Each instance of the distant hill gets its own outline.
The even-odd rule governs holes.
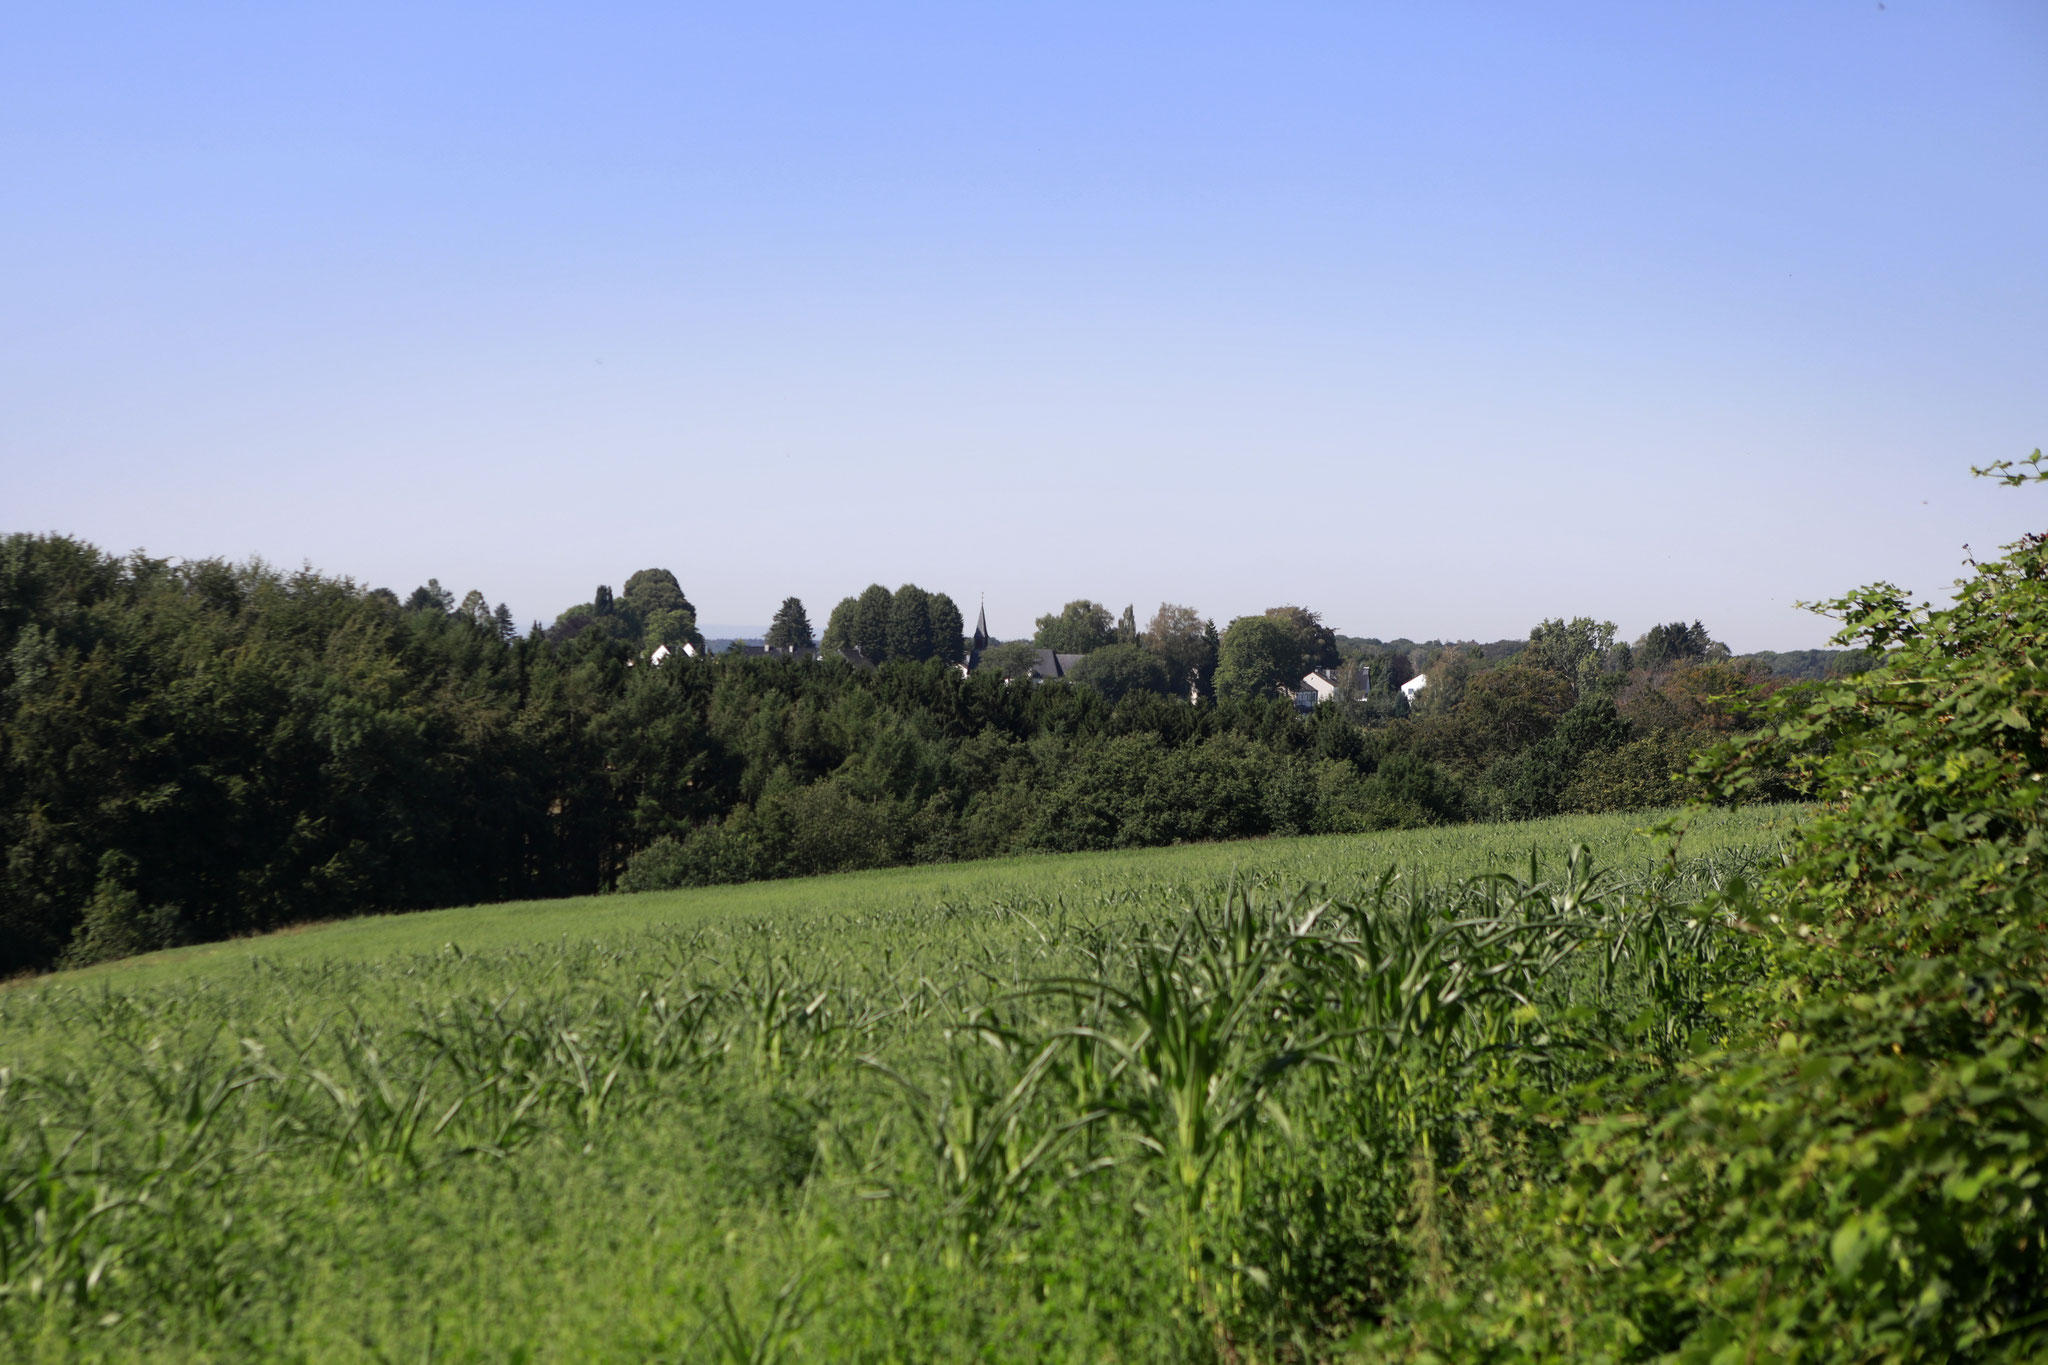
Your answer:
[[[1859,673],[1873,666],[1874,657],[1861,650],[1811,649],[1778,652],[1761,651],[1735,656],[1738,661],[1753,661],[1768,669],[1774,677],[1789,680],[1816,680]],[[1394,639],[1387,640],[1339,635],[1339,648],[1348,659],[1381,649],[1425,658],[1447,648],[1479,652],[1488,666],[1513,658],[1526,647],[1527,640],[1511,639],[1490,642]]]
[[[1810,649],[1780,652],[1762,651],[1736,656],[1736,661],[1754,661],[1767,667],[1775,677],[1794,680],[1818,680],[1864,672],[1879,662],[1876,657],[1863,650]]]
[[[1427,657],[1445,649],[1477,650],[1488,665],[1515,656],[1527,646],[1527,640],[1519,638],[1485,642],[1467,640],[1446,642],[1441,640],[1416,641],[1405,638],[1390,640],[1339,635],[1337,641],[1341,653],[1348,657],[1356,657],[1370,650],[1388,650],[1413,656],[1419,651]]]

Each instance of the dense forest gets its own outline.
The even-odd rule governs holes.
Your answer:
[[[524,634],[476,591],[460,602],[434,581],[405,597],[303,569],[112,556],[65,536],[11,535],[0,545],[0,972],[15,972],[369,911],[738,880],[1038,850],[1080,850],[1271,834],[1348,831],[1661,805],[1681,795],[1675,775],[1703,742],[1733,733],[1784,679],[1715,645],[1699,624],[1662,626],[1631,646],[1592,620],[1543,622],[1513,648],[1341,640],[1310,610],[1288,606],[1217,629],[1188,608],[1164,604],[1146,628],[1086,601],[1040,619],[1038,642],[1084,656],[1066,681],[1031,685],[996,645],[968,673],[959,612],[944,594],[874,588],[836,609],[824,640],[858,647],[813,657],[809,620],[793,597],[776,619],[783,654],[652,658],[662,646],[701,642],[694,609],[671,572],[647,569]],[[1313,666],[1347,681],[1333,702],[1300,714],[1288,688]],[[1428,684],[1410,702],[1397,685],[1425,667]]]

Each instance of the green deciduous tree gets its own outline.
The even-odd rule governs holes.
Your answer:
[[[1264,614],[1286,626],[1295,636],[1299,649],[1304,673],[1312,669],[1337,667],[1342,660],[1334,631],[1322,623],[1319,613],[1300,606],[1287,605],[1268,609]]]
[[[1291,624],[1268,615],[1235,618],[1222,634],[1214,684],[1218,696],[1253,696],[1271,692],[1278,686],[1294,687],[1305,673],[1300,638]]]
[[[1632,666],[1653,671],[1728,655],[1728,649],[1712,640],[1702,622],[1695,620],[1689,626],[1681,620],[1654,626],[1633,648]]]
[[[822,649],[829,652],[852,647],[853,642],[854,620],[859,607],[859,600],[850,596],[841,599],[831,612],[820,643]]]
[[[1207,622],[1192,607],[1162,602],[1142,636],[1145,647],[1159,657],[1166,668],[1171,691],[1185,697],[1192,687],[1206,689],[1212,685],[1217,656],[1218,640],[1213,623]]]
[[[929,597],[929,631],[933,644],[933,656],[954,663],[961,662],[965,652],[964,620],[960,609],[950,596],[942,592],[934,592]]]
[[[1554,673],[1572,685],[1576,696],[1589,696],[1598,690],[1604,677],[1619,685],[1629,656],[1628,646],[1616,644],[1614,622],[1597,622],[1583,616],[1567,621],[1561,618],[1544,620],[1530,631],[1529,642],[1520,657],[1521,662]]]
[[[880,664],[893,657],[890,631],[894,596],[879,584],[871,584],[857,599],[849,624],[849,644],[858,649],[869,661]]]
[[[1034,641],[1039,647],[1060,653],[1083,654],[1115,641],[1115,619],[1104,605],[1085,599],[1070,602],[1058,613],[1037,618]]]
[[[1414,698],[1414,708],[1418,715],[1436,714],[1452,709],[1463,699],[1467,685],[1478,671],[1484,659],[1475,651],[1469,652],[1456,646],[1438,651],[1425,671],[1426,685]]]
[[[1398,694],[1398,689],[1416,675],[1411,659],[1406,652],[1382,646],[1368,646],[1361,650],[1355,662],[1365,671],[1370,694],[1375,700],[1384,700]]]
[[[1505,757],[1528,748],[1549,735],[1556,723],[1574,704],[1575,694],[1568,679],[1546,669],[1514,664],[1476,674],[1463,689],[1463,695],[1453,707],[1431,713],[1421,727],[1419,743],[1426,756],[1459,770],[1473,773]]]
[[[651,568],[636,572],[627,579],[617,604],[630,623],[628,636],[650,651],[665,645],[674,646],[686,643],[702,648],[703,637],[696,624],[696,611],[683,592],[674,574],[667,569]],[[604,598],[609,599],[609,589],[600,589]]]
[[[915,584],[903,584],[892,596],[889,617],[889,658],[918,661],[932,657],[936,650],[932,631],[930,594]]]
[[[1023,679],[1037,663],[1040,655],[1040,647],[1028,641],[1014,641],[990,646],[981,653],[976,672],[992,673],[1014,681]]]
[[[1066,675],[1073,683],[1089,687],[1113,703],[1134,692],[1165,694],[1171,689],[1167,671],[1159,657],[1137,644],[1115,643],[1090,652],[1075,664]]]

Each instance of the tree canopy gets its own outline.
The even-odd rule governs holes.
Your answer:
[[[695,630],[695,611],[671,572],[645,569],[522,638],[479,589],[459,600],[433,579],[408,598],[303,570],[110,556],[61,536],[0,538],[0,971],[249,931],[314,916],[595,890],[617,883],[637,860],[699,882],[1034,848],[1079,848],[1302,829],[1366,829],[1487,815],[1609,809],[1671,801],[1671,775],[1700,741],[1738,732],[1773,681],[1762,668],[1706,657],[1628,673],[1621,685],[1575,701],[1567,674],[1538,666],[1545,649],[1436,648],[1420,714],[1348,701],[1298,716],[1291,696],[1321,623],[1304,608],[1233,620],[1227,636],[1189,607],[1163,602],[1134,643],[1135,609],[1119,619],[1088,600],[1040,623],[1048,638],[1080,655],[1063,687],[1027,684],[1042,646],[1025,642],[988,648],[974,677],[958,677],[961,614],[945,593],[872,585],[831,612],[827,645],[861,645],[875,669],[738,655],[642,666],[654,646]],[[801,600],[787,598],[769,632],[776,646],[801,645],[810,628]]]
[[[1167,671],[1169,686],[1173,694],[1186,696],[1192,688],[1205,691],[1212,687],[1219,645],[1216,628],[1191,607],[1162,602],[1142,636],[1144,646],[1160,658]]]
[[[933,657],[935,650],[932,628],[930,594],[914,584],[905,584],[898,588],[891,600],[889,619],[889,643],[886,658],[920,660]]]
[[[1140,634],[1136,621],[1134,605],[1128,604],[1118,619],[1115,635],[1115,644],[1139,644]]]
[[[608,585],[598,585],[590,602],[565,609],[549,630],[549,639],[563,644],[590,632],[631,645],[645,654],[662,647],[689,643],[701,649],[704,640],[696,625],[696,613],[671,571],[654,567],[634,572],[616,598]]]
[[[1292,622],[1267,615],[1235,618],[1222,634],[1214,684],[1218,695],[1246,697],[1268,693],[1281,686],[1293,689],[1305,673],[1300,636]]]
[[[981,653],[976,672],[986,672],[1014,681],[1025,679],[1039,660],[1041,649],[1030,641],[1011,641],[990,646]]]
[[[1104,605],[1085,599],[1070,601],[1059,613],[1037,617],[1034,641],[1040,648],[1068,654],[1083,654],[1116,641],[1115,619]]]
[[[1341,655],[1334,631],[1322,624],[1319,613],[1300,606],[1286,605],[1267,609],[1264,615],[1286,626],[1296,639],[1302,664],[1301,674],[1313,669],[1336,668],[1341,662]]]
[[[928,631],[932,644],[931,656],[954,664],[964,659],[966,642],[963,614],[947,593],[935,592],[929,595],[927,606]]]
[[[834,651],[853,647],[853,620],[859,605],[858,598],[850,596],[840,599],[829,615],[826,627],[820,641],[821,648],[827,651]]]
[[[1631,659],[1628,645],[1616,645],[1614,622],[1596,622],[1587,617],[1570,619],[1547,619],[1532,629],[1522,659],[1532,666],[1544,669],[1570,682],[1576,695],[1586,695],[1598,689],[1602,676],[1614,677],[1616,667],[1625,672]]]
[[[1727,648],[1714,642],[1701,622],[1696,620],[1689,625],[1679,620],[1654,626],[1635,644],[1633,662],[1639,667],[1654,670],[1728,654]]]
[[[785,599],[776,612],[765,639],[767,648],[778,650],[808,650],[815,644],[811,625],[803,604],[799,598],[792,596]]]
[[[850,643],[867,659],[878,664],[891,659],[893,644],[891,637],[894,595],[880,584],[870,584],[856,599],[852,614]]]
[[[879,584],[872,584],[856,598],[843,598],[830,616],[822,643],[826,651],[855,647],[872,663],[934,659],[956,662],[962,657],[961,614],[951,598],[943,593],[930,593],[914,584],[904,584],[893,593]]]
[[[1090,687],[1112,704],[1134,691],[1165,695],[1171,689],[1166,669],[1159,657],[1135,643],[1116,643],[1091,651],[1076,663],[1065,675],[1075,684]]]

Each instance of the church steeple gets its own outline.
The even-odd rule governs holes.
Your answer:
[[[979,611],[977,623],[972,640],[972,649],[977,654],[987,648],[990,638],[986,623],[985,604],[984,600]]]

